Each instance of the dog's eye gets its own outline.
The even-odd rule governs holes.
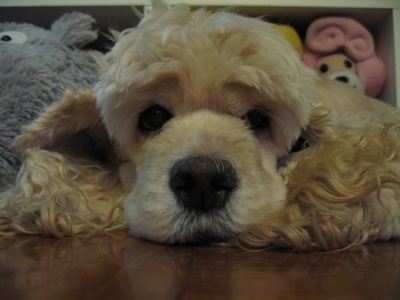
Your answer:
[[[349,69],[352,68],[352,62],[348,61],[350,60],[345,60],[344,62],[344,66]]]
[[[270,124],[270,117],[268,113],[268,112],[261,108],[255,108],[257,109],[250,110],[243,118],[246,122],[250,129],[256,132],[262,131],[268,128]]]
[[[323,64],[319,67],[319,71],[322,73],[326,73],[329,69],[328,65],[327,64]]]
[[[162,128],[165,123],[172,118],[172,114],[168,110],[163,107],[159,105],[154,105],[145,110],[140,114],[139,119],[138,126],[139,130],[143,133],[150,133],[158,130]]]

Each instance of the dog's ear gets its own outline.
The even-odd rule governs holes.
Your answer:
[[[76,157],[87,158],[106,159],[112,152],[112,144],[109,139],[91,90],[83,90],[78,92],[67,91],[62,99],[50,106],[31,124],[22,128],[22,133],[13,143],[12,148],[17,150],[35,147],[51,151],[59,152],[65,154]]]

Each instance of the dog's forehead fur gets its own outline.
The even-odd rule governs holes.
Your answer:
[[[211,14],[205,10],[199,10],[193,14],[187,7],[176,7],[168,11],[155,11],[143,19],[137,27],[121,33],[117,43],[108,55],[108,65],[95,89],[96,98],[109,134],[118,140],[118,136],[128,137],[126,130],[131,130],[136,127],[137,115],[147,107],[156,104],[164,105],[176,116],[200,109],[208,109],[240,117],[250,109],[259,106],[266,108],[276,121],[275,134],[280,153],[286,151],[307,121],[314,90],[315,74],[302,64],[297,54],[288,43],[270,23],[255,19],[247,18],[227,12],[219,12]],[[285,119],[286,127],[279,123],[279,119]],[[285,138],[278,138],[286,129]],[[292,136],[288,135],[287,131],[292,132]]]
[[[259,20],[246,18],[226,12],[219,12],[209,16],[205,10],[200,10],[192,16],[190,12],[184,9],[176,9],[142,21],[137,28],[123,32],[118,42],[110,54],[110,61],[114,68],[109,69],[108,74],[116,85],[122,88],[129,86],[133,88],[138,84],[141,86],[152,81],[157,77],[169,75],[177,78],[183,84],[194,86],[205,86],[212,81],[216,85],[227,82],[238,82],[262,89],[269,86],[270,92],[279,87],[270,85],[285,81],[299,84],[303,69],[299,67],[297,58],[291,57],[298,55],[293,51],[286,51],[290,47],[287,41],[281,37],[272,24]],[[143,80],[137,81],[133,77],[127,78],[126,74],[133,75]],[[277,69],[273,73],[265,72],[269,69]],[[287,68],[292,68],[288,79]]]

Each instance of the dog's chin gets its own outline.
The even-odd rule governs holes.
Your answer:
[[[196,226],[199,224],[192,224],[192,229],[184,232],[171,235],[167,241],[167,243],[172,245],[187,246],[204,246],[219,243],[224,243],[235,237],[240,233],[238,229],[229,228],[225,225],[221,226],[220,222],[214,219],[210,218],[209,224],[211,225],[207,228],[202,228],[202,226]]]
[[[176,214],[166,223],[162,227],[156,220],[147,227],[143,227],[143,220],[138,216],[134,219],[129,220],[131,234],[136,237],[159,243],[184,246],[203,245],[207,245],[226,242],[233,238],[246,229],[231,220],[230,213],[223,209],[207,213],[195,212],[189,212],[182,208],[180,213]]]

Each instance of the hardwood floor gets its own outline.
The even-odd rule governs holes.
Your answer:
[[[345,251],[326,253],[293,253],[281,251],[253,252],[224,247],[176,247],[160,245],[134,239],[123,233],[118,233],[111,236],[100,236],[83,239],[55,239],[40,237],[28,237],[0,238],[0,299],[200,299],[373,299],[400,299],[400,242],[379,243],[351,248]]]

